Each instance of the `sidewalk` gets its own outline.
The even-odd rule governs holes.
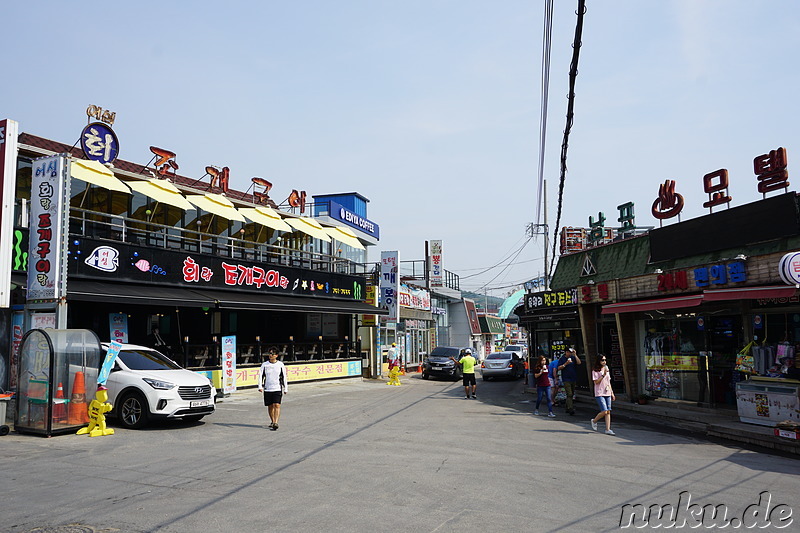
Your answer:
[[[676,400],[660,399],[644,405],[633,403],[622,397],[613,404],[615,415],[628,419],[668,425],[708,436],[762,447],[773,450],[800,455],[800,440],[775,436],[773,427],[762,426],[740,422],[736,409],[714,409],[698,407],[691,403]],[[585,391],[576,391],[576,402],[579,406],[596,407],[594,398]],[[525,393],[536,393],[536,388],[526,387]]]

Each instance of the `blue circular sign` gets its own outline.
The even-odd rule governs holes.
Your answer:
[[[104,164],[113,162],[117,158],[119,151],[119,143],[115,133],[109,125],[99,122],[88,124],[82,131],[80,140],[82,149],[87,158]]]

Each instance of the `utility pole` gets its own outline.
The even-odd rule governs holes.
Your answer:
[[[549,245],[547,218],[546,183],[546,180],[543,180],[543,204],[544,224],[538,224],[532,223],[528,225],[528,234],[532,237],[535,235],[544,235],[544,288],[549,289],[549,271],[548,267]]]

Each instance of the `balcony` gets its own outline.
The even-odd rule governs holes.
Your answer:
[[[426,260],[413,260],[411,261],[400,261],[399,273],[401,281],[416,283],[427,287]],[[458,275],[447,270],[443,270],[442,283],[443,287],[457,291],[460,291],[460,279]]]
[[[199,230],[192,230],[177,226],[168,226],[136,219],[73,207],[70,211],[69,224],[70,237],[85,237],[155,248],[193,253],[318,271],[361,276],[375,276],[375,265],[355,262],[345,258],[308,250],[310,238],[303,239],[303,244],[299,247],[270,244],[248,239],[208,233]]]

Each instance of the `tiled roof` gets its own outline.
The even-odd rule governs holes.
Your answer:
[[[57,153],[67,153],[76,158],[85,159],[82,149],[78,147],[74,147],[27,133],[20,133],[18,143]],[[189,190],[187,192],[202,194],[208,192],[220,194],[224,191],[219,187],[211,187],[208,182],[202,182],[195,178],[191,178],[175,174],[170,174],[169,179],[180,188]],[[146,165],[118,159],[114,163],[114,168],[140,175],[143,179],[151,177],[151,173],[144,170]],[[254,196],[229,188],[225,196],[234,202],[238,201],[252,205],[257,203]],[[270,199],[269,207],[278,208],[277,204]]]

